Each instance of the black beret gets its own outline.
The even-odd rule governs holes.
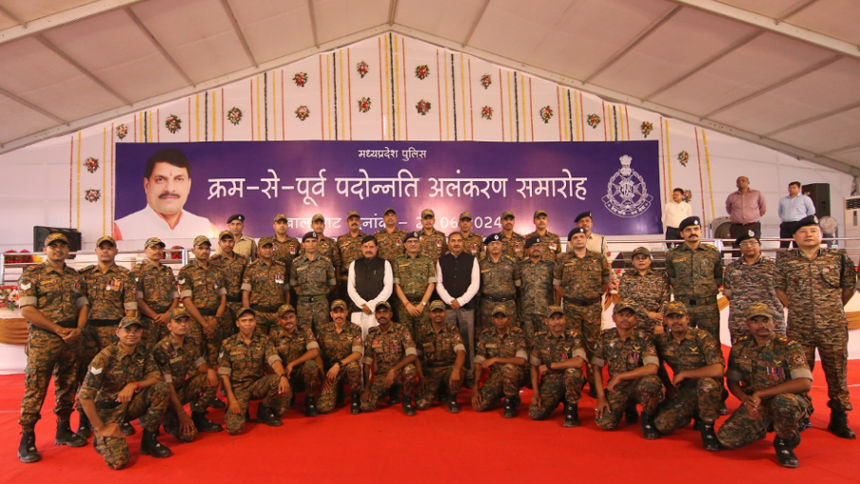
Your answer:
[[[318,234],[314,231],[309,231],[302,236],[302,242],[304,242],[308,240],[309,239],[318,239]]]
[[[525,242],[525,247],[526,249],[531,247],[535,244],[541,243],[542,241],[541,237],[536,235],[535,236],[529,237]]]
[[[495,233],[486,237],[483,244],[487,245],[495,241],[501,241],[503,237],[501,233]]]
[[[411,231],[413,232],[407,232],[403,240],[403,243],[411,239],[419,239],[420,241],[420,236],[419,232],[415,231]]]
[[[793,234],[803,227],[812,225],[819,226],[819,219],[814,215],[810,215],[796,222],[795,223],[792,232]]]
[[[245,217],[243,214],[235,214],[233,215],[232,215],[228,218],[226,223],[230,223],[235,220],[238,220],[244,223]]]
[[[679,231],[681,231],[685,228],[689,226],[701,226],[701,222],[699,216],[691,216],[682,220],[679,225]]]
[[[575,223],[578,223],[581,219],[586,217],[593,218],[591,213],[590,211],[586,211],[579,214],[575,217]]]
[[[758,241],[759,239],[753,230],[749,230],[735,239],[735,246],[740,246],[741,242],[742,242],[749,239],[754,239]]]
[[[579,227],[574,227],[568,234],[568,240],[572,239],[573,235],[581,233],[582,234],[586,234],[586,232],[585,228]]]

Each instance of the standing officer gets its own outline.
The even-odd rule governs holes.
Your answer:
[[[228,230],[224,230],[219,235],[219,252],[210,258],[211,262],[221,270],[224,280],[227,301],[224,316],[221,320],[221,326],[222,336],[226,337],[233,334],[236,328],[234,322],[236,313],[242,306],[242,292],[241,285],[248,262],[247,258],[234,252],[235,239],[232,233]]]
[[[399,316],[399,322],[405,326],[413,337],[417,336],[419,329],[428,323],[428,314],[426,307],[434,291],[436,279],[435,268],[435,260],[421,253],[422,246],[420,240],[421,236],[420,232],[408,232],[404,239],[406,254],[402,256],[398,256],[393,264],[393,279],[396,298],[396,312]]]
[[[502,235],[500,239],[503,245],[503,253],[507,256],[517,261],[521,260],[524,256],[524,248],[525,238],[520,234],[514,231],[515,217],[512,211],[506,209],[501,216],[501,221],[502,231],[498,234]]]
[[[521,285],[520,270],[517,260],[504,253],[503,233],[489,235],[485,241],[488,255],[479,262],[481,278],[481,290],[479,318],[479,328],[489,327],[492,316],[492,312],[499,305],[504,306],[509,317],[513,318],[517,317],[516,295],[517,289]],[[521,323],[517,321],[513,324],[519,327]]]
[[[403,241],[406,232],[397,227],[397,216],[396,211],[392,208],[387,208],[383,214],[384,229],[377,231],[374,235],[377,241],[379,257],[393,263],[397,256],[404,254]]]
[[[593,219],[591,211],[587,211],[579,214],[575,217],[575,224],[579,227],[585,229],[586,239],[587,239],[586,246],[589,251],[596,252],[607,257],[609,256],[608,247],[605,236],[597,234],[592,232],[593,225]]]
[[[557,301],[562,302],[568,326],[582,337],[588,358],[587,366],[590,391],[596,396],[595,378],[590,363],[600,335],[602,310],[601,305],[601,296],[608,288],[610,277],[609,263],[605,256],[586,249],[587,238],[586,229],[577,226],[568,233],[569,250],[559,256],[555,264],[553,280]]]
[[[338,395],[343,393],[344,381],[349,383],[351,395],[351,414],[360,414],[360,394],[362,389],[360,360],[363,354],[362,335],[361,328],[356,324],[348,321],[348,308],[345,301],[338,299],[331,304],[331,321],[321,326],[318,335],[318,339],[324,364],[325,376],[317,409],[322,413],[329,413],[335,408],[339,399]]]
[[[179,293],[176,289],[176,280],[171,268],[161,263],[165,256],[165,245],[158,237],[151,237],[145,241],[144,250],[146,260],[136,265],[130,276],[136,287],[137,307],[145,327],[144,343],[145,347],[150,348],[168,334],[166,326],[169,319],[171,310],[177,305]]]
[[[596,423],[603,430],[615,430],[625,410],[630,404],[641,403],[643,408],[640,422],[644,438],[651,440],[661,437],[651,420],[663,398],[663,386],[657,375],[659,361],[654,343],[636,330],[636,308],[629,300],[622,300],[615,304],[613,318],[616,326],[602,331],[592,359],[594,369],[597,398],[595,409]],[[603,381],[603,367],[608,365],[609,380],[605,387]]]
[[[215,392],[218,386],[218,378],[215,368],[209,367],[199,350],[199,346],[189,338],[191,318],[183,306],[172,310],[168,325],[169,335],[152,347],[152,356],[161,374],[161,378],[168,387],[170,403],[167,407],[164,425],[166,431],[180,441],[191,442],[199,432],[219,432],[223,429],[221,425],[211,422],[206,418],[207,404],[215,398]],[[186,413],[183,405],[190,404],[191,416]]]
[[[518,301],[519,317],[528,342],[533,343],[535,334],[545,331],[546,310],[553,302],[553,286],[554,262],[544,259],[544,255],[547,251],[547,244],[540,236],[532,235],[526,239],[525,246],[528,257],[519,263],[520,278],[521,282]]]
[[[775,285],[778,297],[789,309],[789,323],[786,336],[802,345],[810,371],[814,366],[814,352],[817,347],[827,383],[831,417],[828,430],[840,437],[854,439],[856,434],[848,426],[846,412],[852,409],[847,383],[847,321],[844,308],[855,292],[856,276],[853,263],[844,251],[820,248],[822,234],[816,216],[809,216],[797,223],[794,230],[794,241],[797,247],[782,254],[777,258],[778,277]]]
[[[529,415],[534,420],[543,420],[549,417],[560,401],[564,401],[564,427],[579,427],[578,405],[585,380],[582,370],[585,364],[586,353],[582,345],[581,335],[567,329],[564,313],[560,306],[549,306],[545,314],[547,331],[537,332],[530,356],[530,373],[534,392],[529,409]]]
[[[767,303],[754,303],[747,308],[747,334],[741,336],[731,349],[726,376],[730,390],[742,403],[723,424],[716,435],[720,443],[730,449],[735,449],[765,437],[769,425],[773,426],[776,433],[774,444],[779,464],[786,467],[798,467],[798,460],[793,450],[800,442],[799,423],[811,413],[811,405],[807,392],[811,389],[812,374],[804,355],[804,350],[800,343],[775,334],[772,308]]]
[[[269,337],[275,345],[282,362],[286,362],[285,373],[289,377],[293,398],[298,389],[306,390],[305,407],[305,415],[311,417],[318,415],[316,404],[321,384],[319,358],[319,345],[309,327],[299,328],[296,311],[290,304],[283,304],[278,311],[278,323],[270,332]],[[279,409],[279,414],[283,415],[289,409],[286,407]]]
[[[422,229],[420,232],[420,251],[421,255],[429,258],[435,263],[446,251],[446,237],[443,233],[435,229],[435,215],[433,210],[426,208],[421,212],[421,219]]]
[[[457,398],[464,377],[466,350],[457,327],[446,323],[445,304],[440,300],[435,300],[429,304],[429,324],[423,326],[419,329],[416,341],[419,350],[423,372],[423,383],[417,403],[417,407],[422,410],[427,409],[432,405],[437,395],[443,390],[446,397],[446,401],[449,412],[458,413],[460,409]]]
[[[333,239],[324,235],[324,231],[326,226],[324,216],[320,213],[312,215],[312,230],[317,234],[318,246],[318,254],[328,258],[332,265],[337,270],[341,264],[337,242]]]
[[[295,289],[298,300],[297,305],[299,321],[303,328],[307,328],[317,332],[320,325],[328,321],[328,293],[336,286],[335,269],[328,257],[319,254],[319,236],[317,232],[312,231],[307,233],[302,237],[303,253],[293,261],[290,271],[290,285]]]
[[[288,233],[288,220],[284,213],[280,213],[275,216],[273,220],[273,228],[274,232],[273,243],[273,247],[274,253],[273,258],[282,262],[289,268],[293,259],[298,256],[301,248],[301,245],[297,238],[291,237]]]
[[[618,294],[621,299],[628,299],[634,303],[637,313],[637,329],[650,336],[663,333],[663,315],[660,310],[669,301],[670,289],[665,272],[654,270],[651,266],[652,260],[650,251],[645,247],[637,247],[632,254],[632,260],[633,270],[625,271],[620,278]]]
[[[244,224],[245,216],[242,214],[235,214],[227,219],[228,229],[234,235],[235,245],[233,251],[245,257],[250,261],[256,258],[257,246],[253,239],[243,235]]]
[[[21,414],[18,422],[23,430],[17,456],[24,463],[38,462],[41,458],[35,446],[34,426],[39,419],[51,375],[54,375],[57,423],[56,444],[77,447],[86,445],[86,440],[71,431],[69,420],[74,405],[81,331],[87,319],[87,306],[86,289],[83,277],[65,264],[69,251],[69,241],[63,233],[52,233],[45,238],[44,249],[46,261],[40,264],[26,267],[18,283],[21,314],[29,322],[29,335],[26,348],[27,359],[24,396],[21,405]]]
[[[361,397],[361,411],[368,412],[376,409],[381,397],[386,394],[393,385],[403,385],[403,397],[402,404],[404,412],[408,417],[416,415],[413,400],[417,393],[418,379],[418,371],[415,364],[417,360],[417,349],[407,329],[391,320],[392,313],[390,304],[386,301],[381,301],[375,307],[375,317],[379,324],[369,329],[364,348],[365,379],[367,387]]]
[[[488,410],[498,402],[499,398],[504,397],[504,418],[515,418],[520,404],[519,390],[525,382],[525,367],[528,356],[524,333],[519,327],[511,327],[506,305],[499,304],[492,311],[492,324],[481,331],[474,360],[473,376],[476,387],[472,397],[472,408],[480,412]],[[477,389],[478,384],[485,368],[489,373],[487,380]]]
[[[218,371],[228,398],[228,406],[225,415],[225,423],[228,434],[236,435],[244,429],[249,404],[251,399],[263,399],[257,409],[257,421],[270,426],[282,426],[281,411],[286,409],[291,398],[291,388],[280,357],[272,341],[267,336],[256,330],[256,317],[253,309],[246,307],[239,310],[236,322],[239,332],[224,340],[218,363]],[[273,372],[263,372],[270,368]]]
[[[262,237],[260,240],[257,258],[248,265],[243,276],[242,291],[243,306],[253,308],[257,319],[257,331],[265,335],[277,322],[277,311],[280,306],[289,302],[289,283],[286,267],[283,262],[273,260],[273,240],[269,237]]]
[[[114,469],[120,469],[128,463],[130,458],[127,442],[120,428],[121,423],[138,418],[144,430],[140,449],[141,453],[160,458],[171,457],[172,451],[157,440],[157,432],[164,419],[165,412],[169,403],[169,390],[166,383],[161,381],[158,369],[148,352],[139,345],[143,332],[142,324],[137,317],[123,317],[115,330],[118,342],[103,349],[91,362],[79,394],[80,405],[87,414],[95,432],[94,445],[97,452],[103,456],[107,465]]]
[[[720,345],[710,334],[700,328],[690,328],[686,307],[678,301],[672,301],[664,309],[667,332],[656,336],[654,340],[660,358],[667,363],[672,370],[674,376],[672,383],[675,388],[674,396],[667,397],[654,419],[654,426],[664,436],[688,425],[691,418],[695,418],[700,427],[703,446],[706,450],[713,451],[719,450],[719,443],[714,432],[714,423],[719,416],[721,401],[722,380],[725,364]]]
[[[211,243],[205,235],[198,235],[193,242],[193,251],[196,258],[180,269],[178,276],[178,283],[183,304],[193,321],[190,336],[201,345],[201,354],[205,355],[209,366],[215,368],[220,344],[222,339],[218,320],[223,316],[226,306],[226,292],[221,271],[209,261],[211,249]]]
[[[537,210],[534,214],[533,220],[535,227],[535,231],[525,235],[526,242],[533,237],[538,237],[545,246],[543,253],[543,258],[548,261],[554,262],[561,251],[561,243],[558,235],[548,231],[548,215],[546,211],[542,210]]]
[[[730,263],[726,269],[723,281],[724,285],[723,294],[730,302],[730,306],[728,326],[732,344],[746,331],[745,316],[746,309],[754,302],[767,302],[774,311],[774,322],[777,333],[785,336],[785,324],[783,306],[776,294],[775,285],[777,277],[777,267],[774,259],[761,255],[761,245],[753,230],[749,230],[745,234],[738,237],[735,242],[735,247],[740,247],[741,257]]]
[[[473,225],[472,216],[470,212],[465,211],[460,214],[458,226],[459,226],[463,242],[463,250],[468,253],[477,258],[483,257],[483,242],[484,238],[479,234],[472,231]]]
[[[354,210],[347,213],[347,218],[348,232],[338,237],[336,242],[338,248],[341,265],[337,268],[338,288],[337,297],[345,301],[349,299],[347,288],[348,273],[351,263],[362,256],[361,249],[362,241],[367,234],[361,231],[361,219],[360,214]]]

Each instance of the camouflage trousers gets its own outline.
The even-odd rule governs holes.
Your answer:
[[[142,427],[148,431],[155,432],[164,420],[165,412],[169,404],[169,390],[166,383],[159,382],[136,393],[128,403],[119,405],[114,408],[106,409],[98,408],[98,403],[96,411],[103,422],[119,424],[138,418]],[[107,465],[113,469],[121,469],[131,460],[126,437],[94,437],[94,444],[96,449],[103,457]]]
[[[420,328],[429,324],[429,315],[426,307],[418,317],[411,316],[406,308],[398,298],[395,303],[395,307],[398,315],[400,324],[401,324],[409,330],[414,341]]]
[[[221,332],[221,326],[220,319],[216,319],[215,331],[211,335],[207,335],[204,331],[202,325],[195,320],[192,320],[188,336],[194,340],[199,346],[200,350],[200,354],[204,356],[210,368],[216,368],[217,364],[218,354],[220,350],[221,343],[224,338]],[[216,318],[213,316],[204,316],[204,318]]]
[[[523,385],[525,378],[525,367],[508,363],[492,365],[489,371],[488,378],[482,386],[476,390],[474,410],[479,411],[486,411],[494,406],[503,395],[506,398],[514,398],[518,396],[519,390]]]
[[[278,326],[278,318],[276,312],[269,312],[259,311],[255,310],[257,323],[256,325],[256,329],[265,335],[269,335],[270,329]]]
[[[603,430],[612,430],[616,429],[626,408],[631,404],[640,403],[643,408],[643,412],[653,416],[663,398],[663,386],[659,379],[656,375],[649,375],[633,380],[624,381],[615,386],[615,391],[605,393],[610,408],[596,419],[597,426]]]
[[[455,395],[459,393],[465,374],[465,369],[461,367],[459,380],[453,385],[450,384],[450,378],[453,372],[454,365],[437,367],[424,367],[422,371],[424,377],[417,402],[417,407],[423,410],[431,407],[439,391],[445,391],[445,395]]]
[[[713,303],[692,306],[687,304],[690,323],[690,327],[696,327],[705,330],[714,337],[717,342],[720,342],[720,315],[718,306],[715,297]],[[686,304],[686,300],[682,299],[680,300]]]
[[[569,303],[565,303],[563,306],[568,328],[574,331],[581,336],[587,355],[586,363],[587,375],[587,379],[591,388],[594,388],[594,379],[595,371],[591,363],[593,353],[599,339],[601,328],[602,305],[600,301],[591,304],[582,306]]]
[[[768,427],[772,422],[776,435],[792,442],[799,438],[798,426],[801,420],[809,415],[810,404],[806,396],[792,393],[783,393],[768,399],[763,399],[757,415],[753,415],[746,404],[742,404],[739,408],[734,411],[717,432],[717,438],[723,446],[732,449],[741,447],[765,437]]]
[[[524,332],[530,348],[534,341],[534,335],[539,332],[546,331],[545,314],[541,314],[532,312],[521,312],[520,317],[521,326]]]
[[[77,385],[82,384],[88,370],[89,365],[93,358],[104,348],[117,342],[116,331],[116,326],[106,326],[96,327],[88,324],[82,329],[81,346],[79,357],[79,361],[77,379]],[[77,409],[81,411],[80,404]]]
[[[222,317],[219,321],[221,326],[222,336],[224,339],[238,332],[238,329],[235,324],[238,313],[243,306],[241,302],[237,302],[227,301],[225,311]]]
[[[744,316],[743,312],[730,309],[730,312],[728,322],[728,327],[730,334],[730,339],[733,345],[741,336],[749,334],[746,324],[746,319]],[[786,327],[784,319],[780,317],[781,318],[774,318],[775,331],[777,335],[786,336]]]
[[[47,393],[50,378],[53,374],[54,379],[56,404],[54,410],[59,420],[68,420],[73,409],[77,387],[77,379],[81,342],[67,344],[56,334],[31,327],[25,350],[27,358],[25,373],[25,392],[21,404],[21,414],[18,422],[24,432],[33,432],[36,423],[40,418],[40,411]]]
[[[478,317],[478,325],[476,331],[479,335],[484,328],[492,327],[492,312],[496,305],[504,305],[506,309],[506,313],[510,318],[510,327],[520,327],[516,305],[516,301],[512,299],[504,302],[495,302],[486,297],[481,297],[479,306]]]
[[[357,361],[353,361],[346,365],[346,367],[340,369],[336,377],[332,381],[327,378],[323,381],[317,406],[318,411],[322,413],[328,413],[334,410],[339,400],[338,395],[343,392],[344,383],[348,383],[352,393],[360,393],[362,385],[361,367]]]
[[[233,435],[240,433],[244,428],[246,421],[246,413],[251,400],[262,399],[261,405],[278,412],[286,407],[292,395],[290,391],[282,394],[277,392],[281,377],[273,373],[264,376],[251,383],[233,387],[233,393],[239,404],[240,410],[238,414],[231,412],[229,406],[225,412],[225,425],[227,432]]]
[[[298,323],[302,328],[310,328],[317,335],[320,325],[327,323],[330,319],[330,311],[328,298],[324,295],[320,295],[312,297],[304,296],[299,295],[296,307]]]
[[[207,403],[213,400],[215,397],[217,386],[213,387],[209,386],[208,379],[206,374],[199,374],[185,382],[181,387],[175,390],[180,403],[184,405],[190,403],[190,409],[193,414],[198,412],[205,413],[207,409]],[[172,405],[168,405],[166,412],[164,426],[165,430],[177,439],[183,442],[192,442],[198,433],[195,427],[194,432],[186,433],[181,433],[177,414],[175,409]]]
[[[580,399],[585,380],[582,370],[578,368],[569,368],[562,371],[545,372],[541,379],[538,393],[540,397],[540,405],[533,398],[529,407],[529,417],[534,420],[543,420],[549,417],[561,401],[569,404],[576,405]]]
[[[140,319],[144,326],[144,333],[141,339],[142,346],[149,350],[155,346],[158,342],[169,334],[166,324],[158,323],[151,318],[141,315]]]
[[[853,409],[847,383],[848,334],[847,323],[829,329],[817,328],[813,329],[790,321],[787,332],[788,338],[798,341],[803,347],[810,370],[814,370],[815,362],[815,350],[818,350],[828,389],[828,405],[831,409],[849,411]]]
[[[289,377],[289,381],[291,388],[291,392],[293,396],[299,391],[306,391],[306,398],[315,398],[320,392],[321,383],[322,382],[320,365],[313,359],[304,362],[293,368]],[[289,410],[290,400],[283,402],[283,406],[277,409],[282,416]]]
[[[713,378],[697,378],[683,381],[676,394],[673,398],[667,399],[661,404],[654,419],[654,425],[661,434],[669,434],[688,425],[693,417],[697,415],[704,423],[714,423],[719,416],[719,409],[721,405],[721,398],[722,384]]]
[[[376,371],[372,379],[368,384],[361,396],[361,410],[364,412],[375,410],[378,406],[380,400],[393,385],[402,385],[403,389],[403,399],[410,399],[416,396],[418,388],[418,375],[416,366],[410,363],[406,365],[396,373],[393,384],[389,386],[385,381],[385,375],[389,369],[380,369]]]

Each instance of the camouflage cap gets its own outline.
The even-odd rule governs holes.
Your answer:
[[[118,330],[119,329],[127,328],[131,326],[136,325],[141,328],[145,327],[144,326],[140,319],[136,317],[132,316],[126,316],[121,319],[117,326]]]
[[[171,310],[170,319],[173,320],[186,319],[190,319],[190,316],[187,310],[184,306],[176,306]]]
[[[635,312],[635,303],[630,299],[622,299],[618,302],[614,304],[614,313],[618,313],[624,309],[628,309]]]
[[[632,255],[631,257],[635,257],[639,255],[643,255],[648,257],[650,258],[651,257],[651,253],[649,249],[643,246],[640,246],[633,250]]]
[[[463,211],[459,216],[459,220],[463,220],[465,219],[472,220],[472,218],[473,218],[471,213],[467,211]]]
[[[219,233],[218,240],[222,240],[226,238],[235,239],[235,237],[231,231],[227,230],[223,230]]]
[[[774,319],[774,312],[772,308],[767,304],[762,302],[758,302],[750,305],[745,312],[745,318],[748,320],[753,318],[757,316],[763,316],[769,319]]]
[[[536,244],[538,244],[542,242],[542,238],[538,235],[534,235],[526,239],[524,246],[527,249],[531,247]]]
[[[389,206],[383,213],[384,216],[389,214],[390,213],[396,215],[396,212],[394,208],[390,208]]]
[[[355,210],[352,210],[347,213],[347,219],[349,219],[355,217],[360,218],[360,216],[359,212]]]
[[[346,302],[344,300],[340,299],[335,299],[331,304],[331,310],[333,311],[338,308],[344,310],[344,311],[348,310],[348,306]]]
[[[679,225],[679,231],[683,231],[686,227],[691,226],[701,226],[701,221],[698,216],[691,216],[682,220]]]
[[[503,220],[507,218],[515,218],[515,217],[514,213],[510,210],[505,210],[501,215],[501,219]]]
[[[431,312],[439,310],[443,310],[444,311],[446,309],[445,304],[443,301],[439,300],[433,300],[429,305],[429,311]]]
[[[374,313],[378,311],[382,308],[388,309],[390,312],[392,308],[390,304],[386,301],[382,301],[378,303],[374,309]]]
[[[541,216],[548,216],[548,213],[544,210],[540,209],[536,211],[535,210],[533,218],[535,218],[535,219]]]
[[[314,231],[310,231],[305,233],[302,237],[302,242],[304,242],[310,239],[317,239],[318,241],[319,237],[318,234]]]
[[[250,307],[245,306],[238,310],[235,317],[238,319],[242,316],[247,313],[251,313],[252,315],[256,316],[256,311]]]
[[[507,306],[504,304],[496,304],[493,308],[491,314],[494,318],[497,314],[502,314],[506,315],[508,314],[507,310]]]
[[[48,235],[45,240],[44,245],[46,246],[51,244],[57,241],[63,242],[68,245],[70,244],[68,239],[65,234],[59,232],[55,232]]]
[[[317,213],[313,215],[311,219],[312,222],[323,221],[324,223],[325,219],[324,216],[320,213]]]
[[[114,247],[116,247],[116,242],[114,238],[108,235],[103,235],[98,239],[96,243],[96,247],[100,247],[103,242],[107,242],[111,244]]]
[[[501,233],[495,233],[490,235],[485,238],[484,243],[486,245],[488,245],[493,242],[501,242],[501,241],[503,237]]]
[[[802,227],[814,225],[819,226],[819,221],[818,217],[814,215],[810,215],[796,222],[793,227],[792,232],[793,234],[797,232]]]
[[[273,223],[276,223],[282,220],[286,222],[288,220],[285,214],[282,213],[276,214],[273,219]]]
[[[282,304],[278,309],[277,314],[278,316],[282,316],[290,312],[296,313],[296,309],[290,304]]]
[[[194,238],[193,243],[193,247],[197,247],[204,244],[208,244],[211,248],[211,243],[208,237],[204,235],[199,235]]]
[[[144,247],[146,249],[157,246],[162,246],[160,247],[165,249],[166,245],[160,238],[156,237],[151,237],[146,240]]]
[[[428,208],[425,208],[421,213],[421,218],[435,217],[435,214],[433,210]]]
[[[547,307],[546,317],[550,317],[556,314],[560,314],[564,315],[564,312],[561,306],[552,305]]]
[[[274,245],[274,240],[273,238],[268,236],[263,236],[265,237],[261,237],[258,241],[258,246],[260,247],[264,247],[268,245]]]
[[[416,231],[410,231],[412,232],[407,232],[402,241],[404,244],[408,241],[413,239],[420,240],[420,233]]]
[[[678,314],[683,316],[688,314],[688,311],[685,305],[681,302],[676,300],[670,302],[665,306],[663,310],[663,314],[666,315]]]

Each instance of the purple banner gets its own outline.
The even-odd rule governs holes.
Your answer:
[[[515,230],[523,234],[533,231],[532,214],[539,209],[549,212],[549,230],[565,237],[578,213],[589,210],[593,213],[595,232],[608,235],[657,234],[662,232],[657,141],[593,142],[528,142],[291,141],[281,142],[117,143],[115,221],[115,234],[126,240],[141,240],[153,235],[181,243],[202,233],[213,237],[232,213],[245,214],[245,234],[255,237],[272,234],[272,216],[282,212],[288,217],[292,236],[310,231],[310,218],[317,212],[326,216],[327,235],[336,236],[347,231],[345,217],[349,210],[360,211],[365,233],[382,229],[382,213],[390,206],[397,211],[400,227],[407,231],[420,228],[420,210],[431,207],[436,213],[436,228],[446,233],[457,230],[457,216],[463,211],[472,212],[475,231],[484,235],[500,230],[500,214],[509,208],[517,215]],[[157,161],[147,179],[147,160],[163,149],[180,150],[191,169]]]

